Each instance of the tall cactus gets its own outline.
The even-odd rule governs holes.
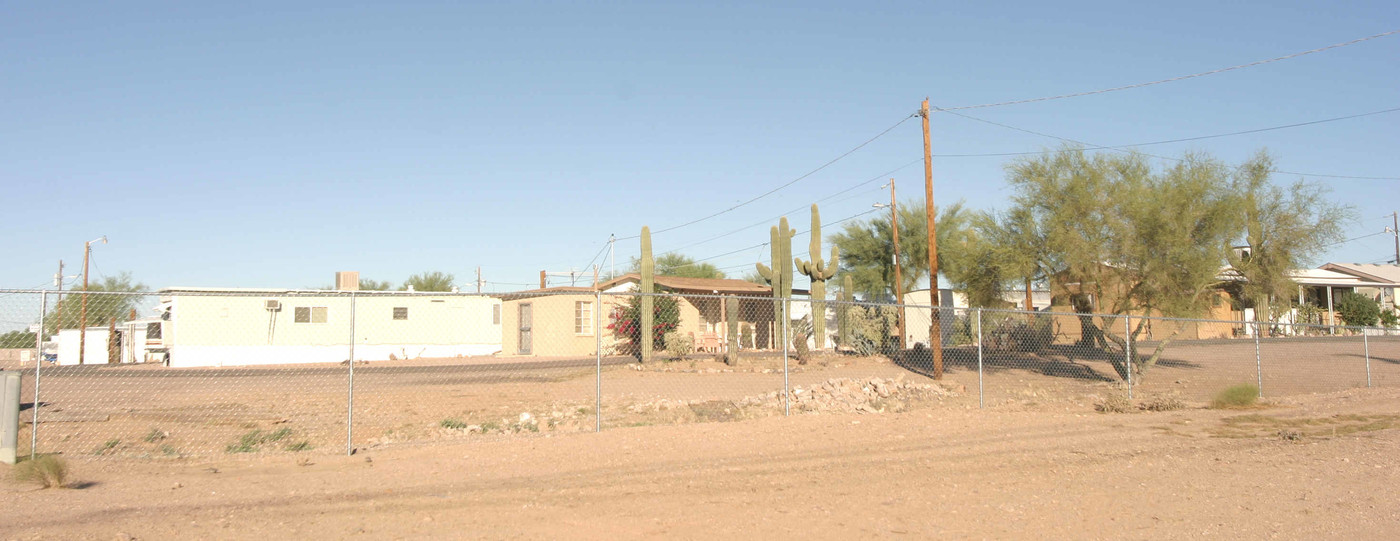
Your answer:
[[[725,357],[726,364],[733,366],[737,364],[739,349],[739,317],[740,303],[738,298],[732,295],[726,297],[724,300],[727,313],[727,340],[728,344],[727,353]]]
[[[836,275],[839,258],[839,247],[833,246],[830,263],[824,262],[821,253],[821,224],[818,206],[814,203],[811,207],[811,239],[809,245],[809,255],[811,259],[808,263],[800,259],[794,259],[797,270],[811,279],[810,294],[812,310],[812,328],[817,349],[824,349],[826,339],[825,328],[825,309],[826,291],[825,282]]]
[[[642,298],[640,300],[640,356],[642,362],[650,362],[652,357],[654,334],[654,316],[653,312],[654,300],[650,295],[654,292],[654,264],[649,227],[643,226],[641,233],[641,246],[640,277]]]
[[[793,273],[791,251],[791,240],[797,232],[789,227],[787,217],[782,217],[778,226],[770,227],[771,262],[773,266],[771,269],[761,263],[756,264],[757,272],[771,285],[774,302],[774,313],[775,323],[782,312],[782,303],[791,296]]]
[[[851,275],[848,273],[843,276],[843,284],[842,291],[839,296],[840,300],[844,302],[838,306],[837,312],[838,332],[838,343],[844,347],[848,347],[851,339],[850,319],[850,314],[851,304],[849,304],[853,299],[852,291],[853,287]]]

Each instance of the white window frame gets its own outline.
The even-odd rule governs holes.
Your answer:
[[[592,336],[594,333],[593,325],[594,313],[594,301],[575,301],[574,327],[575,335],[580,336]]]

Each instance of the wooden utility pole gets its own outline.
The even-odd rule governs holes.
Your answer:
[[[85,335],[87,316],[88,295],[87,294],[89,283],[89,259],[91,247],[90,248],[91,241],[85,244],[83,279],[83,292],[81,303],[80,326],[79,324],[80,338],[78,364],[81,365],[85,363]]]
[[[63,277],[64,263],[61,259],[58,265],[58,272],[55,277],[55,283],[57,288],[56,311],[55,331],[54,336],[56,337],[62,328],[63,322],[63,311],[62,296],[64,276]],[[42,337],[44,330],[41,328],[40,336]]]
[[[890,178],[890,203],[892,226],[894,275],[894,287],[895,301],[898,306],[898,315],[897,323],[899,335],[899,345],[902,352],[906,347],[906,337],[905,308],[903,300],[902,279],[900,264],[900,246],[899,242],[895,180]]]
[[[1392,217],[1393,221],[1392,232],[1395,236],[1395,256],[1396,258],[1395,263],[1400,266],[1400,212],[1393,212]]]
[[[929,260],[929,282],[931,307],[930,316],[930,346],[932,357],[934,379],[942,380],[943,374],[943,356],[941,335],[940,312],[936,234],[936,214],[933,196],[932,166],[931,162],[930,113],[927,97],[922,103],[920,113],[923,128],[927,227],[928,256]]]

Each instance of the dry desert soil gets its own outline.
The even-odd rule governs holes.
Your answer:
[[[1265,407],[1247,410],[1188,409],[1117,414],[1060,408],[979,410],[974,407],[933,407],[895,413],[776,416],[735,422],[648,426],[532,437],[450,441],[363,450],[352,456],[233,456],[172,462],[74,458],[72,489],[45,489],[12,480],[2,465],[0,539],[340,539],[461,538],[465,539],[966,538],[1127,539],[1398,539],[1400,531],[1400,389],[1361,389],[1274,399]]]

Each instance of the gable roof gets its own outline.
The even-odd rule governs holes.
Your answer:
[[[1328,263],[1320,267],[1321,269],[1355,276],[1369,281],[1392,284],[1400,284],[1400,265],[1390,265],[1347,263]]]

